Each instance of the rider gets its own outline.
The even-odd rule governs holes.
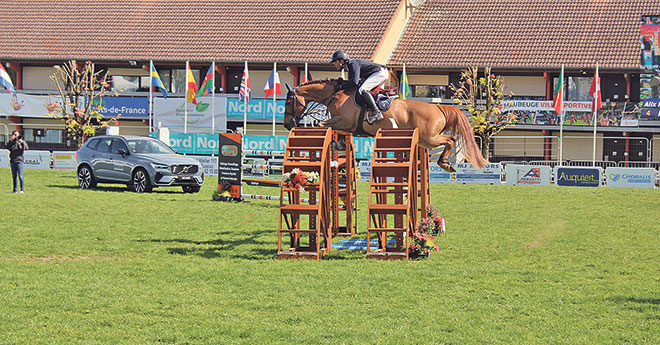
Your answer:
[[[359,89],[359,94],[365,102],[369,109],[367,121],[370,125],[383,118],[383,116],[370,92],[373,89],[379,86],[383,86],[390,76],[385,66],[361,59],[350,59],[347,53],[342,50],[336,50],[332,56],[331,63],[339,70],[348,69],[348,80],[339,83],[339,89],[345,89],[360,85]],[[361,85],[360,84],[360,79],[364,79]]]

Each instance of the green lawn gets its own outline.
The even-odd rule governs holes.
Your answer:
[[[97,190],[79,190],[73,172],[26,170],[26,195],[10,194],[10,170],[0,169],[2,224],[0,228],[0,344],[224,344],[228,343],[347,344],[583,344],[660,343],[660,191],[627,189],[448,185],[432,185],[432,202],[442,210],[448,220],[448,234],[439,239],[440,251],[427,260],[411,262],[387,262],[364,259],[364,251],[335,250],[322,261],[276,261],[277,229],[277,202],[261,201],[239,204],[210,201],[217,179],[208,177],[200,194],[183,194],[180,188],[161,188],[150,194],[137,195],[120,186],[102,185]],[[364,236],[367,183],[360,183],[360,236]],[[250,187],[247,191],[273,193],[278,190]]]

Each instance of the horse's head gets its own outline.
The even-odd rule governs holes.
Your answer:
[[[297,94],[297,88],[292,89],[287,83],[285,83],[287,90],[288,90],[285,105],[283,124],[287,130],[291,130],[292,128],[297,126],[300,121],[301,116],[305,108],[305,99]]]

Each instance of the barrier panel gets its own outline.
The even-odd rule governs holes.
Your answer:
[[[654,188],[657,177],[657,171],[652,168],[631,168],[609,167],[605,171],[607,187],[622,188]]]
[[[4,149],[0,149],[0,168],[8,168],[10,167],[9,162],[9,150]]]
[[[76,151],[55,151],[52,153],[53,163],[53,169],[58,170],[76,170],[77,166],[76,155]]]
[[[488,164],[482,169],[475,169],[470,163],[460,163],[456,165],[456,184],[501,184],[502,168],[500,163],[492,163]]]
[[[538,165],[520,165],[510,164],[505,167],[506,177],[506,185],[527,185],[550,186],[552,175],[550,166]]]
[[[565,167],[555,167],[554,173],[555,177],[555,185],[559,186],[595,187],[600,187],[602,183],[602,168],[598,167]]]
[[[51,155],[49,151],[41,151],[26,150],[24,153],[24,168],[29,169],[50,169],[50,163]]]

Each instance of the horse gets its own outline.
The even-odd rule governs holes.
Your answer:
[[[284,127],[288,130],[298,125],[305,110],[307,103],[311,101],[324,104],[331,115],[330,119],[319,125],[356,134],[363,132],[374,137],[379,128],[419,128],[419,144],[430,149],[445,146],[436,164],[446,171],[452,172],[456,171],[449,162],[448,157],[458,141],[464,152],[465,159],[475,167],[481,169],[488,162],[483,158],[475,141],[473,130],[468,119],[462,111],[454,106],[439,104],[433,104],[415,100],[394,99],[389,110],[382,113],[384,118],[371,124],[362,121],[361,108],[355,105],[351,99],[355,93],[356,87],[343,90],[339,90],[340,80],[335,79],[315,80],[292,88],[287,84],[288,91],[285,106]]]

